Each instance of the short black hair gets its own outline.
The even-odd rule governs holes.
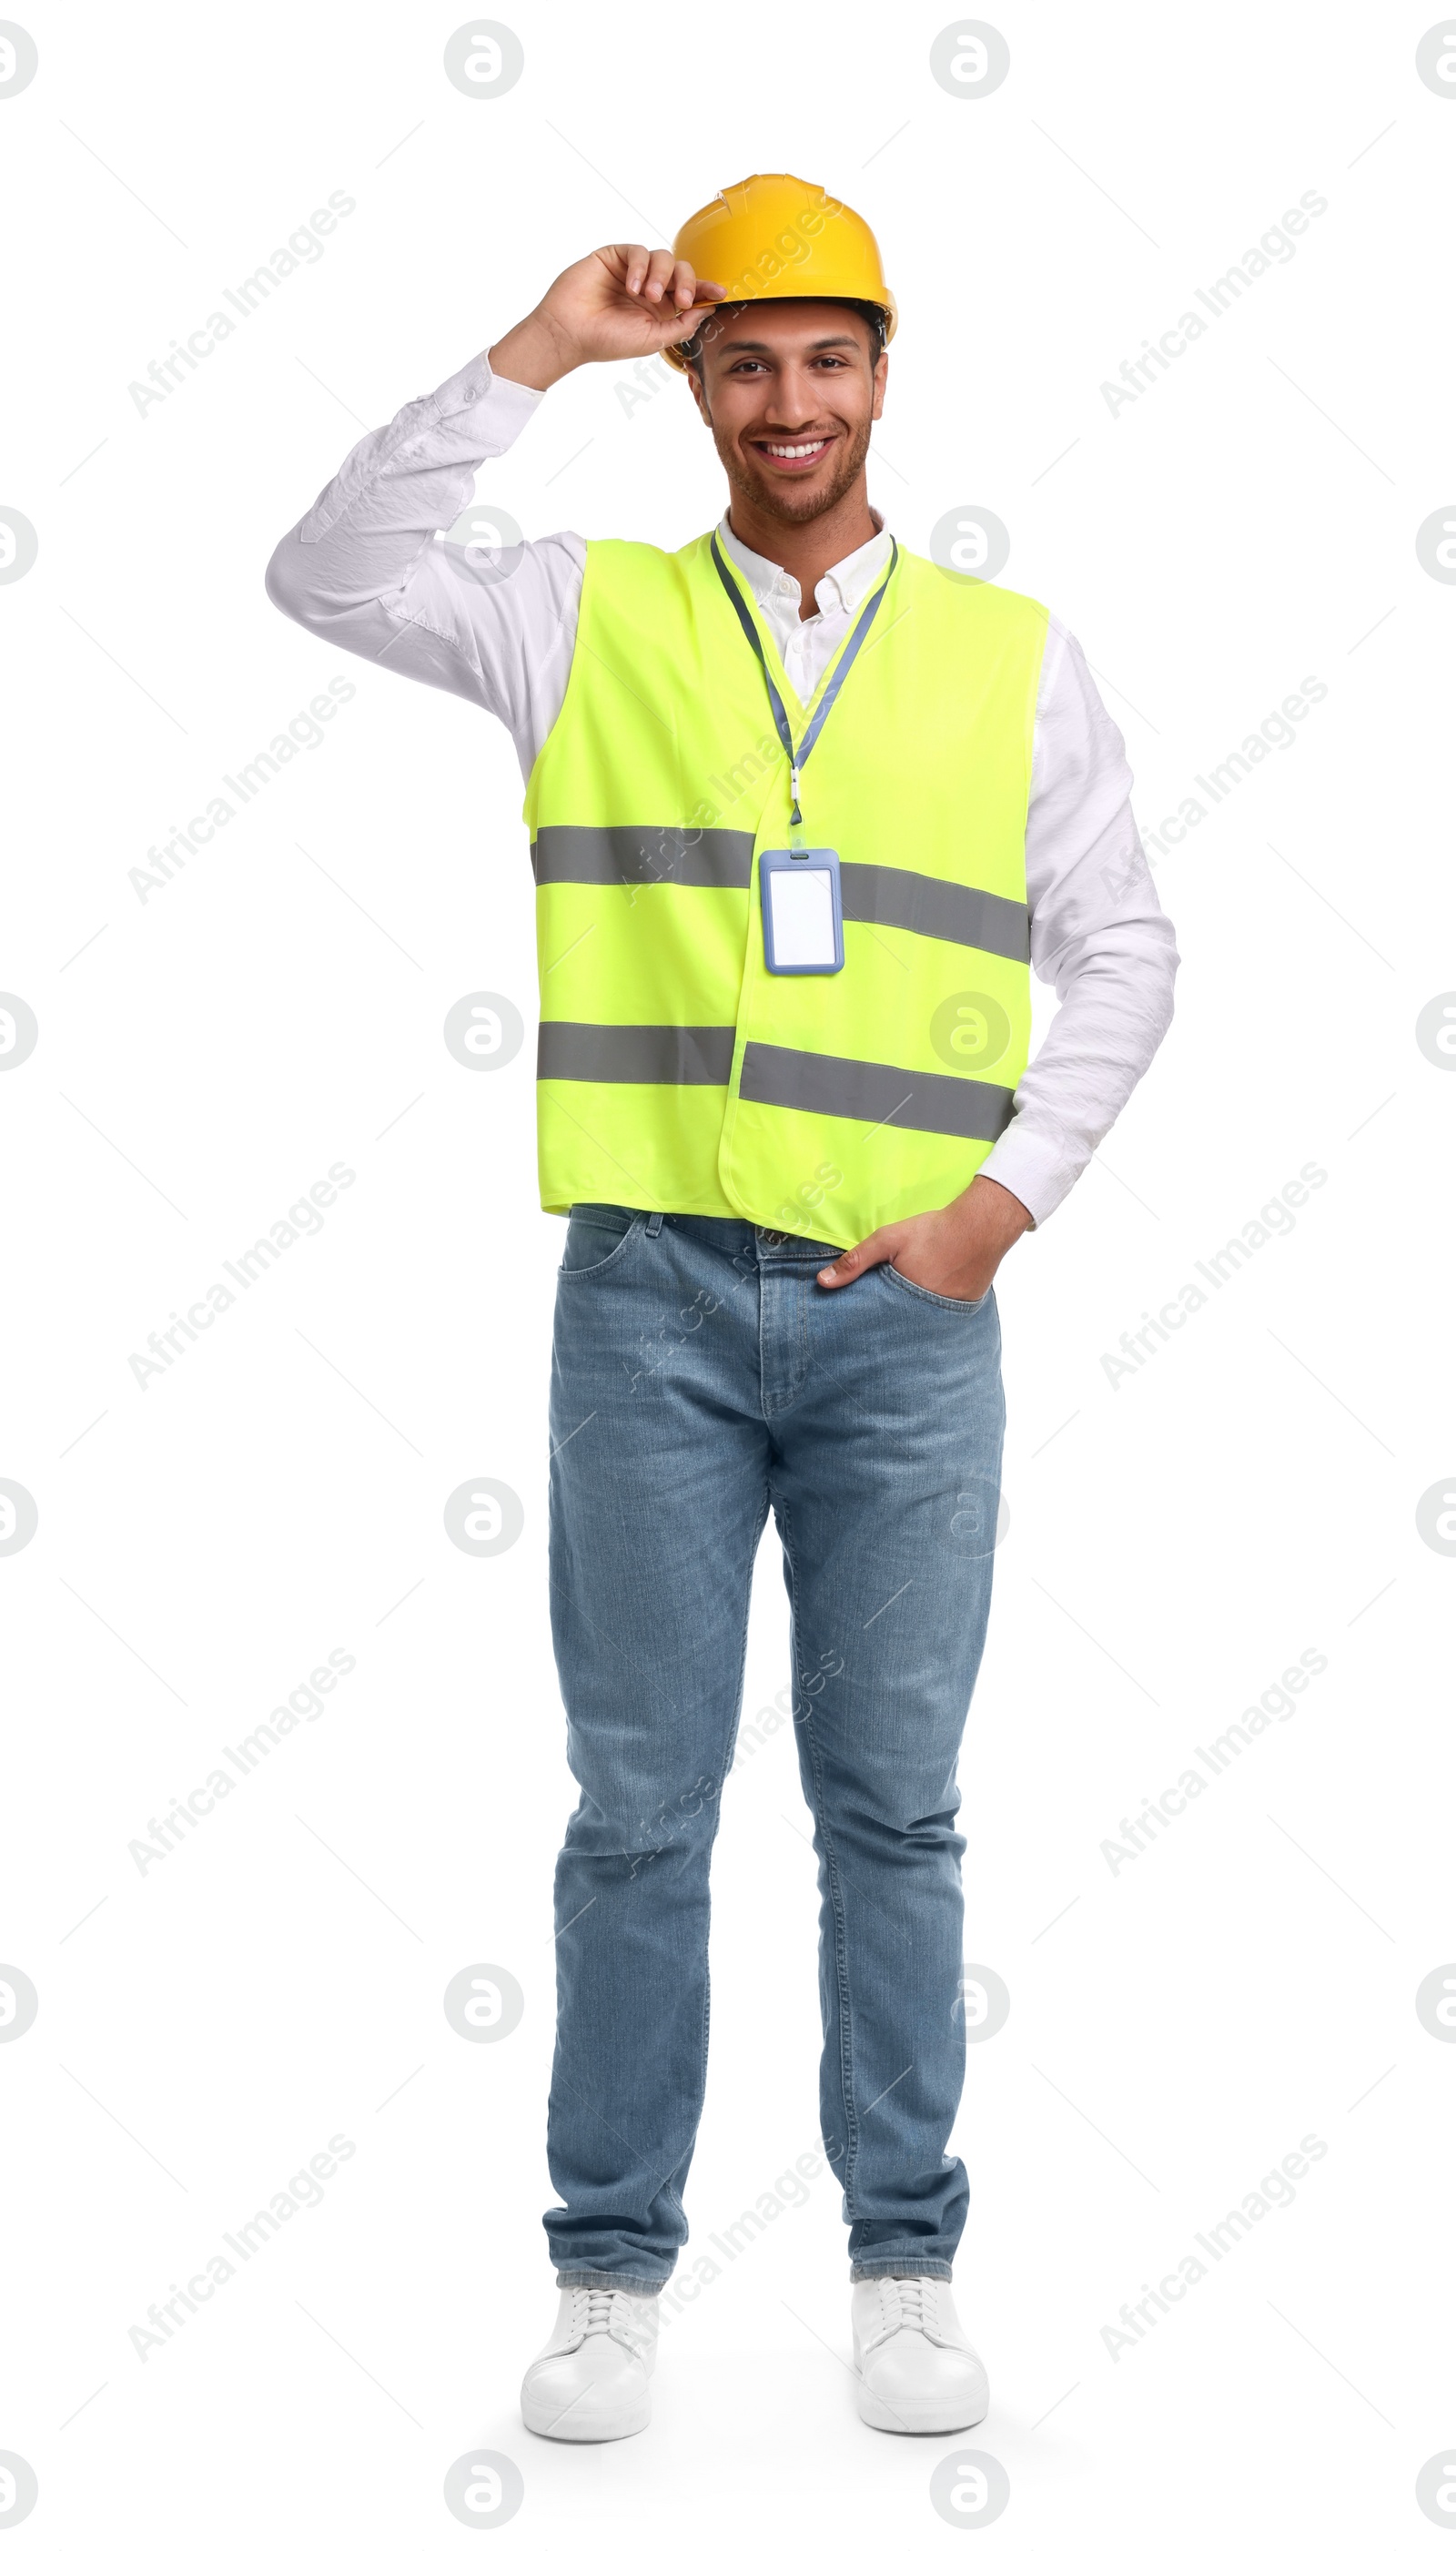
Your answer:
[[[872,342],[872,360],[877,361],[888,339],[888,313],[883,306],[867,300],[815,295],[810,297],[822,299],[859,316],[868,329]],[[701,383],[705,331],[711,322],[721,321],[757,305],[747,302],[728,302],[718,306],[704,318],[694,336],[680,345],[678,350]]]

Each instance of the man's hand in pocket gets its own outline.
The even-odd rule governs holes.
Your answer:
[[[979,1300],[988,1291],[1002,1259],[1023,1233],[1033,1227],[1033,1217],[1014,1195],[988,1176],[978,1176],[952,1205],[884,1225],[818,1272],[817,1281],[827,1289],[848,1284],[879,1263],[889,1263],[913,1284],[954,1299]]]

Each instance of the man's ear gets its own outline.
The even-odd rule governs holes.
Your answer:
[[[872,411],[872,419],[878,421],[882,416],[887,380],[888,357],[887,350],[882,349],[875,366]]]
[[[702,382],[695,368],[688,366],[686,376],[702,423],[711,430],[711,420]]]

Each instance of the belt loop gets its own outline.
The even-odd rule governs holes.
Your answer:
[[[654,1237],[660,1233],[664,1220],[664,1213],[655,1211],[648,1219],[646,1227],[648,1235]]]

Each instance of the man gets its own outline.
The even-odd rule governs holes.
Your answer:
[[[792,1611],[794,1717],[819,1865],[823,2146],[845,2193],[859,2412],[880,2428],[950,2431],[986,2414],[986,2376],[958,2322],[949,2281],[969,2201],[965,2166],[946,2152],[965,2073],[957,1755],[986,1633],[1004,1418],[992,1279],[1006,1251],[1064,1198],[1166,1032],[1177,957],[1136,841],[1123,749],[1076,644],[1039,603],[912,557],[869,506],[865,465],[896,317],[873,236],[855,213],[799,179],[756,177],[721,192],[665,251],[618,245],[581,259],[484,356],[364,442],[271,560],[267,589],[284,611],[338,645],[483,705],[509,726],[526,776],[540,946],[539,1138],[542,1205],[570,1216],[558,1286],[550,1423],[552,1623],[579,1797],[557,1869],[559,2026],[548,2123],[559,2323],[522,2386],[527,2426],[564,2439],[620,2437],[646,2425],[661,2291],[675,2275],[707,2057],[708,1862],[737,1730],[754,1552],[773,1509]],[[562,534],[491,557],[438,540],[552,384],[578,365],[655,352],[682,370],[730,484],[719,526],[678,553]],[[1028,963],[1063,1004],[1030,1069]]]

